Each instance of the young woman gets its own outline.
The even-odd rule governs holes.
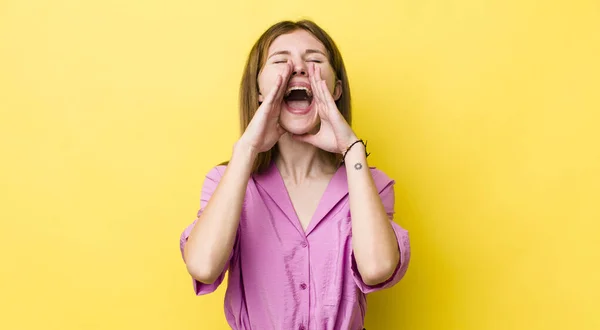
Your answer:
[[[234,145],[229,162],[215,167],[206,176],[201,194],[201,204],[196,220],[185,229],[180,238],[180,249],[197,295],[210,294],[221,284],[228,270],[228,282],[225,300],[225,315],[230,326],[236,330],[305,330],[362,329],[366,311],[366,294],[393,286],[405,275],[410,257],[408,232],[392,221],[394,210],[394,181],[381,171],[367,164],[366,144],[356,136],[351,127],[350,89],[346,72],[339,50],[327,33],[310,20],[296,22],[284,21],[272,26],[262,35],[251,50],[243,76],[240,93],[242,135]]]

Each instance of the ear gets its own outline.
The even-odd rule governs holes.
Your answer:
[[[341,80],[337,80],[334,88],[333,99],[336,101],[338,101],[342,94],[342,84]]]

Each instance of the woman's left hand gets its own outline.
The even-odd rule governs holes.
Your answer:
[[[315,134],[305,134],[292,136],[297,140],[309,143],[321,149],[335,153],[343,153],[350,144],[358,139],[352,129],[338,109],[332,96],[326,84],[326,81],[321,78],[321,73],[318,66],[311,65],[309,68],[309,76],[313,97],[313,104],[320,118],[320,130]]]

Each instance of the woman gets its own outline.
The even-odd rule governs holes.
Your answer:
[[[202,189],[201,206],[196,219],[181,235],[180,249],[197,295],[210,294],[221,284],[228,270],[228,283],[225,300],[225,317],[233,329],[285,330],[294,329],[363,329],[366,308],[366,294],[393,286],[405,275],[410,256],[408,232],[392,221],[394,210],[394,181],[381,171],[367,165],[366,144],[357,137],[350,126],[350,92],[348,80],[340,52],[328,34],[310,20],[296,22],[284,21],[271,26],[259,39],[251,50],[244,72],[240,93],[242,135],[233,147],[230,162],[214,167],[207,175]]]

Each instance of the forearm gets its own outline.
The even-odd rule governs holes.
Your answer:
[[[374,285],[384,281],[391,276],[400,258],[397,240],[392,226],[382,203],[367,163],[364,144],[356,143],[348,152],[345,159],[349,190],[350,209],[352,218],[352,238],[353,250],[358,269],[365,283],[369,285]]]
[[[190,234],[184,250],[184,255],[188,270],[193,277],[202,282],[213,282],[225,266],[234,245],[247,184],[256,155],[250,148],[237,144],[233,149],[232,157],[210,200],[203,210]]]

